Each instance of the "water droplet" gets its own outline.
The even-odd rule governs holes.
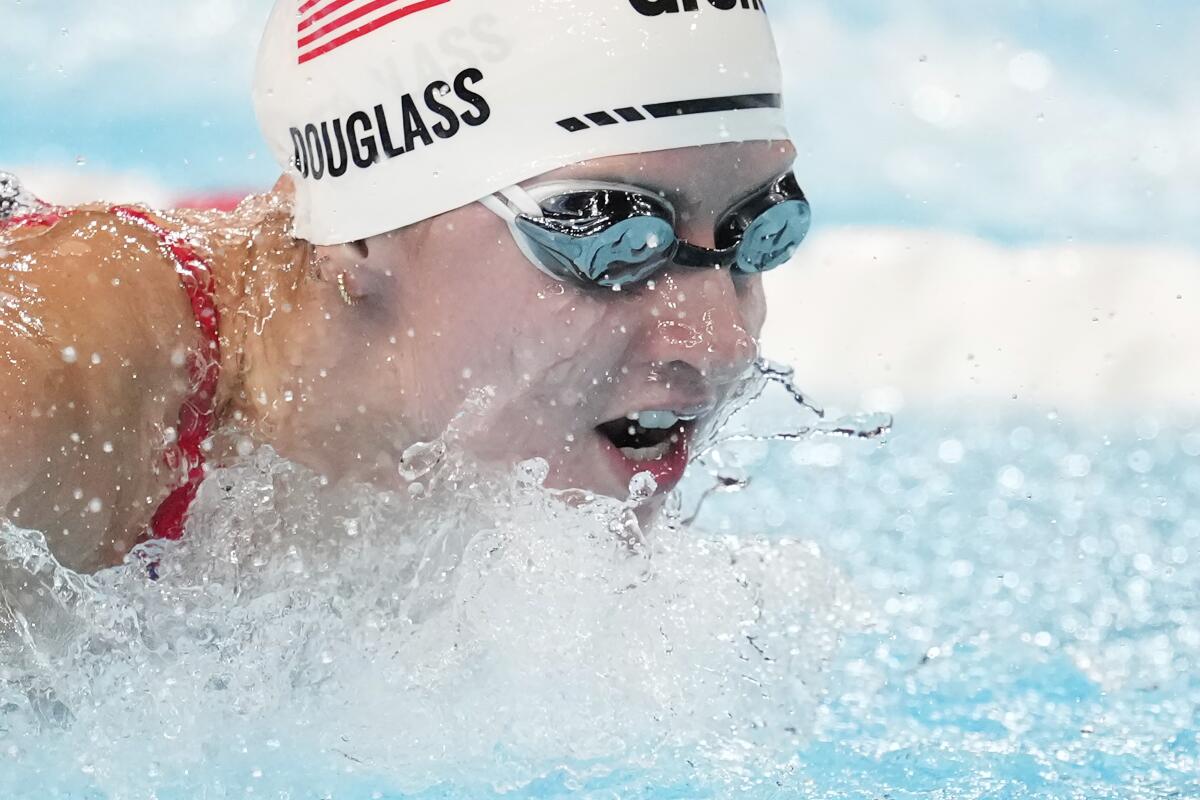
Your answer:
[[[522,462],[516,466],[516,476],[519,483],[526,486],[543,486],[548,477],[549,473],[549,463],[543,458],[534,458]]]
[[[640,472],[633,476],[628,485],[629,496],[628,500],[632,504],[639,505],[651,499],[658,492],[658,485],[656,480],[650,472]]]
[[[420,442],[407,448],[401,458],[401,463],[398,468],[400,475],[410,482],[418,480],[428,474],[438,466],[445,454],[445,445],[440,440],[428,443]]]

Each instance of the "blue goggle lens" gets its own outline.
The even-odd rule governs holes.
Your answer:
[[[573,279],[609,288],[639,282],[647,278],[668,262],[677,244],[674,230],[666,219],[655,216],[639,216],[620,221],[600,231],[581,237],[543,226],[533,219],[520,217],[515,221],[519,231],[526,236],[526,242],[542,266],[556,277]]]
[[[806,237],[811,226],[811,210],[806,200],[787,200],[769,208],[757,217],[743,235],[737,250],[736,270],[748,274],[757,274],[777,268],[790,260]]]

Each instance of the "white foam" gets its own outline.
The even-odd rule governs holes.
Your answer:
[[[420,498],[356,489],[322,489],[319,477],[264,450],[236,468],[219,471],[204,484],[185,543],[142,552],[142,559],[158,560],[159,581],[149,581],[140,562],[89,577],[77,576],[53,562],[40,536],[8,527],[0,535],[5,575],[0,588],[8,613],[5,694],[9,758],[0,764],[0,786],[92,786],[114,797],[148,797],[151,790],[292,792],[307,797],[315,788],[356,785],[411,792],[442,784],[514,789],[548,777],[579,782],[628,774],[723,788],[785,774],[820,701],[823,670],[857,609],[855,599],[813,548],[792,542],[714,541],[665,524],[641,537],[629,509],[618,501],[557,495],[537,486],[535,469],[490,478],[453,463],[425,477]]]

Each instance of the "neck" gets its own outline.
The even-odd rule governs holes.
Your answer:
[[[221,371],[218,387],[218,426],[269,439],[269,429],[276,424],[283,408],[284,388],[304,349],[304,330],[313,328],[302,324],[304,296],[309,288],[312,251],[310,244],[290,237],[291,207],[275,194],[249,200],[234,213],[205,217],[203,224],[210,237],[210,265],[216,286],[217,305],[221,312],[220,333],[222,342]]]
[[[230,227],[213,232],[222,245],[213,248],[223,344],[215,459],[231,461],[247,441],[252,445],[269,444],[283,456],[331,477],[360,474],[359,452],[366,452],[365,442],[376,444],[381,433],[374,418],[357,413],[358,403],[349,403],[346,387],[357,361],[345,346],[345,336],[360,336],[358,329],[347,335],[344,324],[330,322],[346,312],[334,289],[316,278],[314,247],[287,234],[292,219],[287,203],[274,203],[265,214],[240,211],[227,221]]]

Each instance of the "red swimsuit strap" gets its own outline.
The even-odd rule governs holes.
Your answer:
[[[23,227],[50,227],[70,215],[72,211],[65,209],[50,208],[43,210],[23,214],[6,219],[0,219],[0,229],[10,228],[15,229]]]
[[[143,210],[127,206],[115,206],[108,209],[111,213],[156,235],[162,247],[175,263],[176,271],[187,294],[203,341],[200,349],[189,354],[186,364],[192,388],[180,408],[175,440],[165,453],[163,460],[168,469],[184,471],[184,482],[172,491],[155,512],[144,539],[178,540],[183,535],[187,512],[205,475],[206,443],[214,428],[216,416],[216,393],[219,376],[221,350],[219,336],[220,313],[215,302],[215,284],[210,267],[179,232],[168,229]],[[0,228],[50,227],[76,213],[68,209],[49,208],[0,222]]]
[[[141,209],[119,206],[111,209],[113,213],[154,233],[175,263],[177,272],[188,297],[203,341],[200,349],[188,354],[187,367],[192,386],[180,409],[175,444],[164,454],[164,463],[171,469],[185,469],[185,481],[164,500],[153,516],[147,538],[178,540],[183,535],[187,512],[205,475],[207,441],[213,431],[216,417],[216,394],[220,370],[221,349],[219,335],[220,313],[215,301],[215,284],[210,267],[180,233],[166,228]]]

